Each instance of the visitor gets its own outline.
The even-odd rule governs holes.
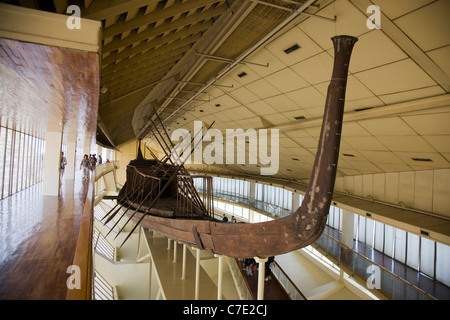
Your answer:
[[[82,170],[82,179],[83,181],[87,180],[89,175],[89,171],[92,167],[91,168],[91,163],[89,159],[87,154],[85,154],[83,159],[80,164],[80,170]]]

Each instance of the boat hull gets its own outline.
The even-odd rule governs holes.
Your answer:
[[[174,219],[159,217],[147,214],[141,219],[143,213],[137,212],[131,219],[136,222],[140,221],[139,226],[153,230],[163,235],[180,243],[188,245],[202,250],[206,250],[216,254],[238,258],[266,257],[283,254],[304,247],[307,243],[307,239],[303,240],[299,228],[297,221],[297,214],[271,221],[251,224],[226,222],[206,220],[180,219]]]

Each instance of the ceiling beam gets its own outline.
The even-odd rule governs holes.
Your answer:
[[[345,113],[343,118],[345,123],[370,119],[377,118],[390,117],[406,113],[431,109],[445,107],[450,105],[450,93],[438,96],[405,102],[392,105],[384,106],[357,112],[351,112]],[[302,120],[297,122],[290,122],[270,127],[272,129],[278,129],[282,132],[297,130],[314,127],[320,127],[324,117],[318,117],[318,118],[306,120]]]
[[[102,83],[111,85],[111,84],[119,82],[128,82],[137,79],[148,72],[155,73],[167,67],[183,56],[185,48],[180,48],[184,51],[179,52],[177,51],[167,53],[166,57],[162,56],[158,57],[158,59],[151,60],[134,68],[126,69],[119,73],[113,73],[106,77],[102,78]]]
[[[101,118],[99,113],[97,116],[97,123],[98,127],[103,133],[113,147],[117,146],[115,145],[113,140],[109,132],[104,124],[102,119]]]
[[[204,91],[205,91],[216,82],[216,81],[224,76],[238,64],[246,58],[252,53],[262,46],[281,30],[282,30],[291,23],[303,12],[311,5],[316,1],[314,0],[308,0],[292,12],[294,13],[291,14],[272,30],[251,47],[244,52],[239,55],[234,62],[228,65],[217,74],[211,79],[201,88],[197,94],[177,108],[170,116],[166,118],[163,122],[170,118],[180,110],[190,104],[193,99],[194,99]],[[140,130],[139,136],[144,136],[148,126],[147,122]]]
[[[438,83],[445,92],[450,93],[450,78],[442,69],[438,67],[430,57],[424,52],[394,23],[384,14],[381,11],[381,16],[382,26],[380,30],[390,38],[397,45],[420,67],[435,81]],[[366,11],[369,6],[374,4],[368,0],[350,0],[350,3],[363,13],[363,14],[368,15]]]
[[[195,35],[211,27],[213,22],[208,21],[208,22],[196,24],[195,26],[182,29],[182,30],[170,34],[160,38],[156,38],[149,41],[145,43],[140,44],[132,48],[123,51],[119,53],[112,53],[106,57],[102,61],[102,65],[105,66],[118,60],[121,60],[140,53],[147,50],[157,47],[165,45],[171,42],[180,40],[189,36]]]
[[[191,11],[211,4],[220,1],[216,0],[191,0],[183,3],[172,6],[166,9],[158,9],[151,13],[144,15],[139,15],[133,19],[126,21],[118,22],[109,27],[104,30],[103,34],[103,38],[112,37],[123,32],[132,30],[139,27],[146,26],[155,22],[164,20],[173,17],[182,13]]]
[[[66,13],[66,12],[68,5],[68,0],[53,0],[54,5],[55,7],[56,13],[62,14]]]
[[[101,71],[105,78],[109,78],[112,74],[112,77],[115,73],[116,75],[133,69],[140,68],[144,65],[154,61],[151,61],[166,55],[175,55],[179,53],[183,53],[189,50],[193,45],[200,37],[199,35],[198,37],[186,38],[179,42],[170,44],[170,45],[147,52],[136,56],[131,59],[124,60],[115,65],[111,65]]]
[[[146,76],[141,76],[137,78],[133,81],[123,81],[119,83],[111,84],[111,95],[115,95],[120,94],[120,96],[126,94],[131,90],[136,90],[136,88],[143,84],[158,82],[160,82],[161,77],[164,76],[167,71],[167,68],[169,68],[172,66],[169,64],[158,70],[156,70],[150,74]]]
[[[139,8],[144,6],[149,5],[149,1],[147,0],[130,0],[126,1],[120,0],[103,0],[101,1],[97,0],[93,1],[87,9],[83,10],[81,14],[83,18],[86,18],[94,20],[103,20],[109,17],[116,16],[133,9]],[[150,2],[154,2],[157,0],[152,0]]]
[[[188,17],[181,18],[173,22],[165,22],[161,25],[155,28],[149,28],[142,32],[138,33],[131,34],[124,39],[116,40],[108,44],[103,47],[103,52],[110,52],[119,48],[128,46],[128,45],[142,41],[160,34],[163,34],[169,31],[176,29],[181,28],[187,25],[193,24],[203,20],[208,20],[216,16],[220,15],[226,11],[226,6],[221,6],[215,8],[211,10],[206,11],[199,14],[195,14]]]

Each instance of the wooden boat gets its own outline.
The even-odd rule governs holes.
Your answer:
[[[352,50],[357,38],[350,36],[337,36],[332,38],[335,56],[332,77],[328,90],[321,132],[313,169],[308,188],[301,206],[291,215],[268,222],[248,224],[223,222],[213,218],[213,197],[211,177],[191,176],[181,163],[173,162],[169,151],[162,160],[144,160],[141,154],[127,166],[127,180],[118,197],[118,204],[105,217],[107,222],[122,210],[122,215],[119,220],[125,216],[130,220],[135,221],[135,225],[124,241],[125,242],[137,226],[151,229],[180,243],[218,254],[237,258],[266,257],[282,254],[304,247],[314,242],[323,232],[332,198],[337,167],[349,63]],[[165,150],[170,150],[170,140],[163,127],[163,134],[154,123],[154,136]],[[203,179],[204,187],[203,198],[198,194],[192,181],[197,178]]]

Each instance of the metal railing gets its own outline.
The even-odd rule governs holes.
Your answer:
[[[382,266],[377,264],[325,233],[311,246],[323,253],[329,260],[334,260],[339,267],[349,270],[350,273],[357,276],[363,280],[371,283],[371,290],[376,290],[380,293],[394,300],[435,300],[435,298],[403,279],[389,271]]]
[[[111,245],[99,231],[94,227],[93,248],[96,252],[101,254],[106,258],[112,262],[116,261],[116,252],[115,248]]]
[[[117,298],[117,293],[116,288],[111,285],[96,271],[95,270],[94,275],[93,296],[94,300],[116,300]]]
[[[301,291],[289,277],[284,271],[279,264],[275,262],[273,265],[272,270],[272,275],[276,277],[278,282],[283,288],[289,296],[291,300],[307,300],[307,299]]]
[[[234,258],[230,257],[227,257],[228,264],[237,290],[240,298],[240,300],[253,300],[255,299],[253,295],[243,274],[238,261]]]
[[[381,287],[373,290],[377,290],[385,296],[395,300],[437,300],[419,288],[389,271],[385,268],[377,264],[325,233],[312,245],[316,248],[322,247],[327,258],[334,257],[338,266],[347,268],[354,274],[366,281],[369,272],[375,273],[372,276],[375,286]],[[232,194],[220,193],[215,195],[215,198],[235,203],[239,205],[243,203],[247,206],[257,208],[268,213],[273,216],[282,217],[291,214],[282,208],[272,209],[276,205],[264,203],[255,199],[251,199]],[[379,274],[376,273],[379,269]]]

